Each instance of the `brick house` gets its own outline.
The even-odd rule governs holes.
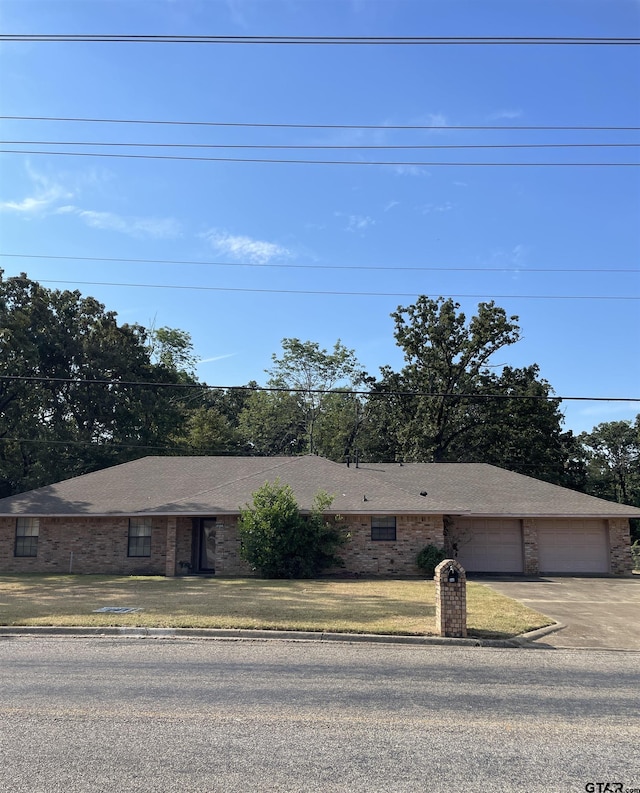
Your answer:
[[[333,496],[331,513],[339,514],[351,537],[341,554],[345,562],[344,572],[366,575],[400,576],[417,574],[416,555],[427,544],[446,545],[467,571],[511,574],[566,573],[626,574],[631,570],[629,518],[640,517],[640,509],[602,500],[485,464],[338,464],[316,456],[295,457],[147,457],[0,500],[0,574],[25,572],[182,575],[191,574],[245,575],[251,572],[241,557],[237,526],[240,508],[250,503],[254,492],[267,481],[290,484],[302,511],[309,510],[319,489]]]

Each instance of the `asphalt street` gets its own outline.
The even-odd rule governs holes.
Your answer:
[[[588,783],[612,781],[640,790],[639,653],[322,643],[314,642],[3,637],[0,641],[0,788],[7,793],[92,793],[96,791],[200,791],[228,793],[258,791],[523,791],[584,791]]]

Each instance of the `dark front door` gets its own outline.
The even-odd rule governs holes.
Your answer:
[[[201,518],[194,521],[194,527],[193,548],[194,556],[193,571],[196,573],[215,573],[216,524],[216,518]]]

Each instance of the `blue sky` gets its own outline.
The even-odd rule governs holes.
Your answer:
[[[491,299],[519,317],[524,339],[496,356],[494,364],[537,365],[560,396],[640,397],[638,299],[640,295],[640,168],[627,166],[324,165],[142,159],[0,153],[0,265],[8,276],[21,271],[53,288],[76,288],[99,299],[123,321],[180,328],[192,334],[204,382],[225,386],[263,380],[284,336],[316,341],[330,349],[339,337],[374,375],[380,365],[402,366],[389,313],[422,294],[456,296],[469,317],[480,300]],[[589,126],[640,127],[640,51],[628,46],[317,46],[11,42],[0,44],[0,115],[14,116],[323,125],[374,125],[378,130],[144,125],[0,120],[2,141],[319,146],[423,146],[555,143],[640,143],[638,131],[441,130],[439,126]],[[68,33],[260,36],[640,36],[640,3],[635,0],[506,0],[502,2],[394,0],[1,0],[0,25],[5,33]],[[638,163],[638,148],[502,149],[161,149],[3,144],[1,149],[87,151],[188,156],[411,162],[613,162]],[[635,417],[640,404],[565,402],[566,427],[578,432],[604,421]],[[182,261],[194,264],[140,263],[136,259]],[[393,126],[424,126],[421,130],[392,130]]]

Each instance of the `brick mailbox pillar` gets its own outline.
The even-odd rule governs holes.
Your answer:
[[[441,636],[452,637],[466,637],[467,633],[466,622],[466,575],[464,569],[456,560],[446,559],[435,568],[436,626],[437,633]]]

